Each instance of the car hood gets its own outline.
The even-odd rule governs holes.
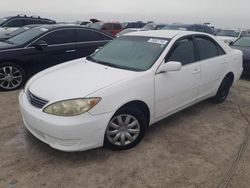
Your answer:
[[[39,73],[32,78],[28,83],[25,90],[28,88],[33,94],[44,99],[46,99],[52,102],[75,98],[85,97],[95,92],[105,88],[121,81],[127,79],[139,72],[130,71],[106,66],[88,61],[84,58],[76,60],[71,61],[48,69]],[[100,95],[95,97],[101,97]]]
[[[247,59],[250,60],[250,47],[246,47],[234,46],[230,46],[234,49],[237,49],[242,51],[243,53],[243,59]]]

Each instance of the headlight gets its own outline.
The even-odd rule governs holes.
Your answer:
[[[100,98],[87,98],[85,99],[74,99],[62,101],[52,104],[48,106],[44,109],[44,112],[52,115],[63,116],[74,116],[79,115],[88,111],[96,105],[102,99]]]

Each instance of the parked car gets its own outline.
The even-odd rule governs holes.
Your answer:
[[[146,24],[146,23],[139,21],[137,22],[129,22],[125,23],[123,29],[134,28],[141,28],[145,26]]]
[[[102,46],[114,38],[108,34],[95,29],[88,28],[80,26],[60,25],[44,25],[33,28],[20,34],[0,43],[0,91],[6,91],[13,90],[22,87],[27,79],[34,74],[44,69],[63,62],[87,56],[94,52],[98,48]]]
[[[98,29],[111,34],[114,36],[122,30],[122,25],[120,23],[116,22],[112,23],[114,22],[96,22],[90,25],[91,29],[92,28]]]
[[[133,32],[142,31],[147,31],[145,29],[137,28],[129,28],[125,29],[120,32],[116,34],[116,37],[119,37],[125,34]]]
[[[223,102],[226,98],[233,83],[238,80],[242,72],[242,52],[232,49],[214,37],[210,35],[184,31],[169,31],[160,30],[156,31],[146,31],[130,33],[115,39],[93,54],[85,58],[69,62],[46,70],[34,76],[27,84],[24,90],[20,92],[19,99],[20,107],[25,126],[36,137],[54,148],[65,151],[78,151],[104,146],[117,150],[128,149],[138,144],[144,136],[147,127],[172,114],[205,99],[213,97],[216,102]]]
[[[180,30],[193,31],[202,32],[214,35],[214,31],[209,26],[205,24],[174,24],[170,25],[167,25],[161,29],[164,30]]]
[[[219,29],[218,31],[217,29],[216,35],[218,38],[227,44],[231,44],[230,43],[235,41],[243,35],[245,35],[249,33],[245,30],[239,29]]]
[[[230,45],[232,48],[241,50],[243,53],[243,75],[250,76],[250,35],[246,36],[241,37],[234,42],[233,41]]]
[[[7,33],[14,31],[17,29],[26,25],[37,24],[53,24],[57,23],[53,20],[48,19],[46,18],[42,18],[38,16],[32,16],[22,15],[18,15],[16,16],[12,16],[8,17],[0,18],[0,33],[4,34]]]
[[[159,30],[166,26],[168,24],[160,23],[153,23],[151,22],[147,24],[141,29],[148,30]]]
[[[3,34],[0,33],[0,41],[4,41],[15,36],[20,34],[32,28],[37,27],[42,25],[33,24],[35,25],[30,25],[24,26],[14,31],[11,31],[7,33]]]

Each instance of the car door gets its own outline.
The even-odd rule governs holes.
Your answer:
[[[198,97],[200,98],[204,98],[213,94],[216,88],[223,77],[227,69],[228,64],[227,61],[224,50],[211,38],[207,36],[195,36],[195,42],[197,46],[201,68],[201,85],[200,85]]]
[[[71,29],[65,28],[66,29],[61,29],[49,32],[44,36],[40,38],[30,46],[34,47],[32,52],[30,55],[32,58],[33,65],[42,70],[49,67],[71,60],[75,59],[77,58],[76,51],[76,45],[75,47],[76,38],[75,29]],[[47,46],[42,48],[43,49],[38,49],[35,47],[38,42],[42,42],[46,44],[47,44]]]
[[[104,45],[113,38],[109,37],[111,36],[105,35],[106,34],[94,30],[86,29],[76,29],[76,33],[77,39],[76,45],[77,55],[76,53],[77,58],[79,58],[87,56],[95,52],[96,49]]]
[[[175,42],[170,51],[166,57],[164,63],[168,63],[170,61],[177,61],[181,63],[182,67],[180,71],[177,71],[161,73],[155,75],[155,113],[156,119],[160,119],[174,112],[179,110],[195,101],[197,97],[200,80],[200,63],[196,61],[197,59],[196,52],[192,36],[187,38],[182,38]]]

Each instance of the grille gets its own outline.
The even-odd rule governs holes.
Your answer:
[[[30,103],[34,106],[38,108],[42,108],[50,101],[42,99],[38,97],[33,94],[28,90],[27,93],[27,97]]]

